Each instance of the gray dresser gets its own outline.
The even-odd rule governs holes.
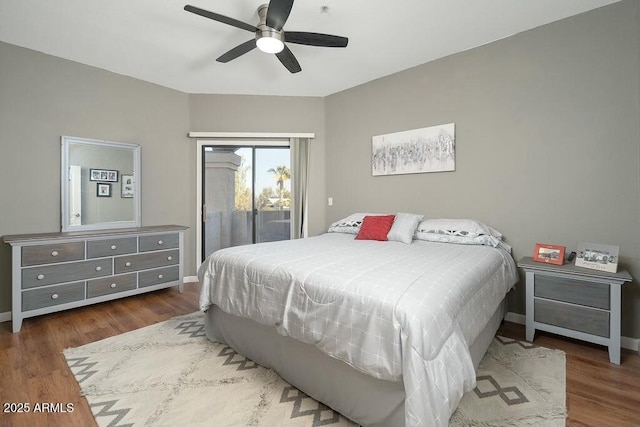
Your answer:
[[[188,227],[170,225],[86,232],[68,232],[4,236],[2,240],[12,246],[12,325],[14,334],[20,330],[23,319],[35,316],[133,295],[178,285],[182,293],[183,281],[183,233]]]
[[[627,271],[611,273],[579,267],[571,263],[560,266],[532,261],[532,257],[524,257],[518,262],[518,266],[524,269],[526,276],[526,341],[533,341],[536,329],[598,344],[608,346],[610,362],[620,365],[621,313],[621,288],[624,283],[633,280]]]

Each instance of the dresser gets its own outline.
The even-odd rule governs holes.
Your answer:
[[[12,327],[14,333],[20,331],[23,319],[31,317],[92,304],[143,293],[177,285],[183,292],[183,234],[187,227],[172,225],[120,229],[111,229],[102,231],[50,233],[4,236],[2,240],[12,246]]]
[[[620,364],[621,316],[621,286],[633,279],[627,271],[612,273],[575,266],[573,262],[562,266],[536,262],[530,257],[523,257],[517,265],[524,270],[526,275],[526,341],[533,341],[536,330],[541,330],[585,341],[607,346],[611,363]]]

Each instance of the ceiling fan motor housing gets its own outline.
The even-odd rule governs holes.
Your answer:
[[[276,53],[281,51],[284,47],[285,38],[283,30],[277,30],[271,27],[266,24],[266,18],[268,7],[267,3],[258,7],[258,13],[260,21],[257,26],[257,30],[255,36],[258,47],[262,50],[271,53]]]

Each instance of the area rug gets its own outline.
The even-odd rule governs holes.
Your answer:
[[[273,371],[262,367],[236,353],[226,345],[211,342],[204,336],[204,319],[202,313],[193,313],[76,348],[64,350],[64,355],[99,426],[342,426],[355,425],[351,421],[288,384]],[[565,425],[565,360],[564,353],[496,336],[479,368],[476,389],[466,394],[451,420],[451,425],[463,426]]]

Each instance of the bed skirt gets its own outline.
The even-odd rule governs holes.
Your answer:
[[[363,426],[405,426],[404,398],[405,394],[403,383],[381,380],[361,373],[344,362],[328,356],[314,346],[278,334],[274,328],[224,312],[216,306],[212,306],[205,314],[205,326],[206,336],[212,341],[226,343],[238,353],[265,367],[275,370],[283,379],[309,396],[325,404],[350,419]],[[506,300],[503,300],[491,319],[470,347],[473,363],[476,368],[487,350],[506,312]]]

